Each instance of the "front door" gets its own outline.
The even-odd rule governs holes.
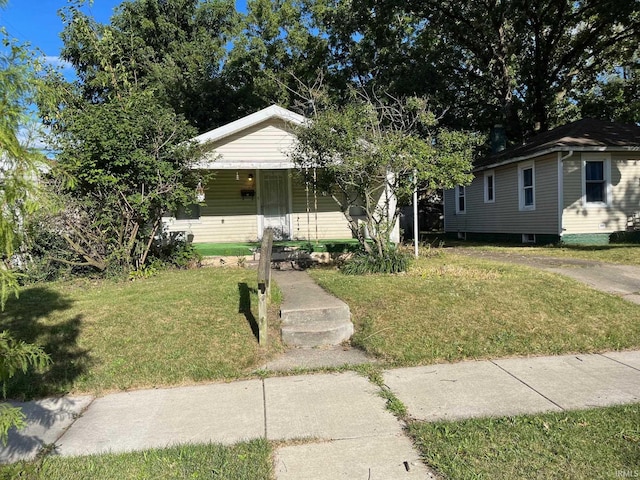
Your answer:
[[[261,209],[263,217],[263,228],[271,227],[274,231],[274,239],[282,240],[289,238],[288,209],[289,204],[288,187],[288,170],[277,170],[275,171],[261,171]]]

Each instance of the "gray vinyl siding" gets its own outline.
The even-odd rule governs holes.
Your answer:
[[[609,233],[626,230],[629,217],[640,212],[640,153],[631,152],[627,153],[616,153],[610,153],[611,167],[611,184],[610,191],[611,197],[607,205],[585,205],[583,201],[583,185],[582,166],[583,154],[577,153],[563,161],[563,184],[564,188],[562,221],[565,234],[604,233]]]
[[[533,234],[543,234],[558,235],[557,155],[550,155],[534,160],[535,196],[535,210],[521,212],[519,205],[518,166],[527,162],[499,167],[494,170],[494,187],[495,203],[484,203],[484,174],[480,171],[470,185],[466,187],[466,213],[456,214],[456,205],[455,190],[446,190],[445,195],[445,230],[449,232]]]

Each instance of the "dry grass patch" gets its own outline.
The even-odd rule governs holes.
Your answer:
[[[321,285],[347,302],[351,309],[356,330],[353,340],[355,344],[395,365],[410,365],[502,356],[615,350],[640,347],[640,307],[613,296],[596,291],[567,278],[523,266],[499,263],[446,253],[419,259],[407,275],[392,275],[346,276],[332,270],[315,270],[311,273]]]
[[[528,246],[495,246],[472,244],[456,243],[456,247],[499,253],[505,253],[510,255],[531,256],[539,256],[572,259],[586,260],[600,262],[630,265],[640,265],[640,245],[630,244],[617,244],[586,246],[571,245],[559,246],[542,246],[538,247]]]

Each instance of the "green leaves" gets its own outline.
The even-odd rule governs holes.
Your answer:
[[[470,182],[471,161],[474,148],[481,143],[482,139],[468,133],[437,128],[434,115],[429,111],[426,100],[418,98],[397,100],[389,96],[373,99],[363,93],[354,93],[352,101],[341,107],[332,107],[319,113],[307,124],[297,128],[298,142],[291,157],[309,183],[315,181],[317,189],[331,193],[348,220],[352,231],[359,240],[364,251],[379,258],[383,265],[389,256],[393,230],[400,211],[395,200],[406,201],[416,187],[414,177],[418,180],[421,190],[431,190]],[[362,211],[364,219],[355,218],[349,213],[355,209]],[[366,238],[362,221],[373,243],[372,248]],[[317,176],[307,175],[311,169],[317,169]]]

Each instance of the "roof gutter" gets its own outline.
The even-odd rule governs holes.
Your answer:
[[[561,152],[568,151],[566,158],[569,158],[575,152],[586,152],[625,151],[640,152],[640,146],[616,147],[591,147],[554,147],[518,157],[512,158],[475,168],[472,171],[473,173],[491,169],[505,165],[527,160],[556,152]]]

